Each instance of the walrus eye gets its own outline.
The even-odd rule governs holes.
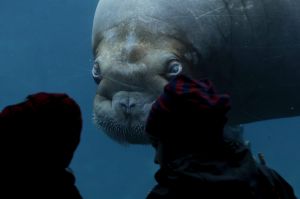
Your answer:
[[[100,66],[98,62],[95,62],[93,66],[92,73],[93,78],[96,83],[99,84],[101,80],[101,75]]]
[[[166,74],[170,77],[171,76],[175,76],[181,73],[182,69],[182,65],[179,61],[175,60],[171,60],[173,61],[169,62],[168,67],[168,74]]]

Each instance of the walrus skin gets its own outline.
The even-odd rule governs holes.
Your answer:
[[[144,126],[151,104],[162,91],[164,86],[171,78],[180,73],[196,78],[208,78],[213,81],[218,91],[231,94],[232,108],[229,114],[229,124],[234,125],[270,119],[296,116],[300,114],[300,43],[300,0],[145,0],[101,0],[98,5],[95,14],[93,27],[92,40],[95,63],[93,69],[93,78],[99,83],[94,103],[94,117],[95,123],[114,139],[120,142],[135,143],[147,143],[144,133]]]

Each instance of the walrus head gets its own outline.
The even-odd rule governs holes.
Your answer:
[[[95,60],[92,72],[94,80],[98,85],[96,96],[94,102],[94,120],[97,126],[101,127],[107,135],[121,143],[147,143],[148,141],[144,133],[145,122],[153,102],[162,92],[164,87],[170,79],[181,73],[188,74],[194,74],[193,69],[198,61],[197,53],[188,42],[184,41],[183,36],[178,32],[167,24],[157,21],[159,28],[151,28],[143,19],[135,18],[119,24],[107,30],[96,36],[97,40],[94,40],[94,54]],[[151,25],[155,26],[155,20],[151,19]]]
[[[213,82],[218,92],[231,95],[232,108],[228,115],[228,125],[236,125],[263,120],[295,116],[300,115],[300,95],[296,95],[295,91],[300,90],[299,71],[299,45],[293,45],[299,43],[300,27],[298,18],[299,6],[278,0],[271,1],[265,5],[255,1],[249,1],[247,5],[243,1],[201,0],[174,0],[170,1],[162,0],[113,0],[100,0],[94,15],[92,39],[95,62],[93,69],[93,76],[98,85],[97,92],[94,103],[94,119],[96,124],[104,129],[107,134],[119,142],[136,143],[146,143],[147,139],[144,133],[144,127],[147,116],[152,103],[161,92],[168,81],[178,74],[183,73],[193,78],[208,78]],[[266,26],[266,9],[270,19],[281,19]]]

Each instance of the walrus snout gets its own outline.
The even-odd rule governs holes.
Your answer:
[[[133,108],[136,107],[136,102],[129,102],[132,100],[128,99],[130,100],[127,100],[123,102],[119,102],[119,106],[120,106],[124,113],[129,114],[130,114],[131,110],[135,109]]]
[[[101,92],[97,93],[94,102],[94,116],[93,118],[96,125],[102,129],[109,136],[120,143],[130,143],[134,144],[149,143],[148,138],[144,134],[145,123],[149,112],[155,98],[150,94],[146,92],[134,91],[115,90],[113,93],[108,94],[102,86]],[[106,83],[108,81],[104,78],[100,84]]]
[[[139,118],[144,117],[145,113],[149,112],[151,102],[153,101],[153,97],[150,97],[150,95],[146,95],[145,93],[137,92],[120,91],[114,95],[112,99],[112,107],[117,114],[118,112],[118,115],[122,115],[124,119],[128,119]]]

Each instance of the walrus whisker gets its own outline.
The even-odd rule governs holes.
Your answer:
[[[125,124],[120,123],[114,118],[106,117],[108,116],[102,117],[98,117],[94,112],[93,116],[93,120],[96,125],[97,126],[104,131],[107,135],[115,140],[121,144],[126,145],[129,140],[133,143],[148,143],[143,134],[145,128],[143,123],[141,122],[135,125],[129,126]]]

